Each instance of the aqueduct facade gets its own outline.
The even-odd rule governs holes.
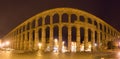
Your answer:
[[[84,51],[88,50],[89,47],[92,51],[100,49],[106,49],[108,40],[109,41],[112,41],[116,39],[120,34],[118,31],[108,24],[99,18],[91,14],[81,10],[70,8],[57,8],[49,10],[48,10],[38,14],[26,20],[26,21],[19,25],[10,32],[5,36],[3,37],[3,41],[5,41],[7,40],[11,42],[10,47],[17,50],[34,51],[41,49],[41,50],[45,50],[54,51],[52,50],[58,49],[58,51],[62,51],[64,45],[67,51],[75,50],[76,51],[80,51],[84,50]],[[56,42],[58,43],[55,43]],[[55,47],[56,45],[56,48]]]

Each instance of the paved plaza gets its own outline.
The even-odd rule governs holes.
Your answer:
[[[7,51],[0,51],[0,59],[119,59],[120,57],[119,58],[118,53],[110,52],[93,52],[95,53],[87,52],[83,52],[79,53],[81,52],[77,53],[55,53],[51,52],[53,53],[48,52],[42,53],[44,52],[29,53],[23,53],[22,51],[18,52],[17,50],[17,52]]]

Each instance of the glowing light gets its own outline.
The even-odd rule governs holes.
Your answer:
[[[94,44],[96,48],[97,44],[97,43]]]
[[[103,57],[100,59],[105,59]]]
[[[3,43],[2,42],[1,47],[4,47],[5,45],[5,43]]]
[[[57,43],[59,41],[56,39],[54,39],[54,42]]]
[[[40,49],[42,48],[42,44],[40,43],[38,43],[39,50]]]
[[[58,47],[54,47],[53,53],[54,52],[58,52]]]
[[[47,46],[46,51],[50,51],[50,46]]]
[[[67,48],[65,46],[65,42],[63,40],[62,45],[62,53],[63,53],[67,52]]]
[[[5,42],[6,46],[7,46],[11,43],[8,41]]]
[[[84,51],[91,51],[91,44],[92,43],[88,42],[88,49]]]
[[[10,42],[8,41],[5,42],[0,45],[1,49],[3,47],[11,45],[10,44]]]
[[[82,44],[80,50],[80,51],[84,51],[84,44]]]
[[[118,52],[117,55],[118,58],[120,56],[120,52]]]
[[[71,45],[71,50],[72,52],[76,52],[76,42],[72,42]]]
[[[54,39],[54,46],[53,50],[54,48],[53,52],[58,52],[58,40],[56,39]]]

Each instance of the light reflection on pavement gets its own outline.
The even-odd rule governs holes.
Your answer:
[[[91,53],[82,53],[84,52],[78,53],[47,53],[49,52],[43,53],[39,52],[35,53],[13,53],[10,51],[0,51],[0,59],[102,59],[100,58],[107,59],[118,59],[114,57],[115,55],[116,54],[104,53],[93,53],[95,54]]]

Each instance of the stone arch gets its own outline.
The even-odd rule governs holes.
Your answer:
[[[38,20],[38,26],[42,26],[42,22],[43,20],[41,16]]]
[[[92,24],[92,19],[90,18],[88,18],[88,23],[91,24]]]
[[[19,33],[21,33],[21,29],[22,30],[20,26],[19,31]]]
[[[72,33],[71,38],[72,42],[76,42],[77,37],[76,39],[77,36],[76,33],[77,35],[77,31],[76,27],[72,27],[71,30],[71,35]]]
[[[33,49],[35,42],[35,30],[33,30],[32,33],[32,49]]]
[[[102,26],[103,27],[101,23],[99,23],[100,30],[102,30]]]
[[[45,18],[45,25],[51,24],[50,23],[50,16],[48,14]]]
[[[23,33],[26,29],[25,28],[25,25],[23,25]]]
[[[74,23],[77,19],[77,18],[76,14],[71,14],[71,23]]]
[[[100,38],[101,40],[105,41],[105,43],[107,43],[107,41],[110,36],[113,37],[114,40],[119,33],[119,32],[109,25],[97,17],[81,10],[78,10],[78,9],[73,9],[73,8],[56,8],[56,9],[53,9],[40,13],[28,19],[29,19],[22,23],[23,23],[16,27],[15,29],[12,30],[12,31],[10,31],[10,33],[7,34],[3,39],[7,39],[7,38],[10,38],[11,41],[12,43],[11,43],[11,46],[9,47],[16,48],[16,44],[18,41],[19,45],[17,46],[18,48],[17,49],[23,49],[23,46],[26,46],[27,44],[23,44],[23,40],[28,43],[30,46],[29,48],[30,50],[35,50],[33,49],[33,45],[34,45],[34,47],[37,47],[37,46],[35,46],[37,44],[34,41],[32,41],[35,35],[36,36],[35,38],[36,38],[35,40],[37,41],[37,39],[38,37],[37,36],[39,36],[39,39],[41,36],[38,35],[42,35],[42,40],[43,40],[42,43],[43,43],[43,47],[42,48],[44,49],[44,48],[46,48],[47,45],[49,45],[50,48],[52,47],[53,42],[52,42],[54,38],[53,38],[53,36],[55,37],[57,37],[58,35],[55,36],[56,32],[58,33],[59,30],[59,38],[58,39],[61,39],[59,40],[60,45],[59,46],[61,46],[61,44],[62,42],[61,41],[62,41],[62,36],[64,38],[64,41],[69,41],[69,43],[67,42],[65,43],[66,46],[70,46],[68,48],[69,51],[71,47],[70,47],[71,46],[71,32],[69,33],[70,34],[68,38],[68,28],[70,26],[69,30],[71,30],[71,26],[75,25],[75,26],[78,26],[77,29],[78,30],[78,27],[80,31],[80,33],[77,33],[78,36],[80,36],[80,37],[77,37],[77,42],[76,42],[76,45],[78,49],[77,50],[79,50],[79,47],[78,46],[79,46],[79,43],[82,43],[81,45],[84,44],[84,47],[88,47],[86,46],[87,44],[86,44],[88,39],[88,36],[90,36],[89,33],[87,32],[87,29],[89,31],[88,28],[86,28],[84,24],[85,24],[91,27],[90,29],[92,29],[92,31],[94,31],[94,32],[92,32],[92,37],[94,39],[96,38],[95,42],[98,43],[98,48],[100,46],[100,43],[101,41],[99,41]],[[89,23],[83,23],[88,20],[86,19],[88,17],[92,19],[92,18],[95,19],[94,21],[92,20],[94,22],[94,25],[90,25]],[[50,42],[49,44],[45,43],[45,40],[47,40],[45,39],[45,36],[48,37],[50,40],[49,42]],[[42,32],[42,34],[39,34],[39,33],[36,34],[34,33],[34,36],[32,36],[32,33],[34,29],[34,31]],[[77,15],[77,18],[79,21],[77,23],[74,23],[75,22],[75,19]],[[46,26],[49,26],[49,30],[46,30]],[[106,25],[107,28],[106,28],[106,31],[105,31],[104,25]],[[26,37],[24,38],[23,34],[25,34],[25,36],[27,36],[27,38]],[[46,32],[50,32],[49,34],[48,33],[45,33],[45,30],[46,30]],[[108,34],[109,33],[109,29],[110,29],[110,35]],[[26,30],[24,30],[24,25],[26,28],[25,28]],[[54,29],[54,31],[53,30],[51,30],[52,27]],[[85,44],[83,43],[85,38]],[[39,31],[40,28],[43,30]],[[55,20],[54,22],[52,22],[52,20]],[[67,22],[71,22],[71,24],[68,23]],[[64,24],[61,23],[61,20]],[[50,30],[53,31],[53,32],[50,32]],[[99,36],[103,36],[103,39],[102,39],[102,37]],[[54,24],[54,22],[58,24]],[[53,35],[53,32],[55,33],[54,35]],[[84,33],[88,33],[88,35]],[[44,34],[48,34],[48,36]],[[57,14],[57,16],[54,15]],[[46,20],[46,19],[49,19],[49,20]],[[56,19],[59,19],[56,21]],[[71,19],[74,19],[74,20],[71,20]],[[52,26],[55,26],[54,28]],[[59,29],[58,26],[60,26]],[[60,27],[63,26],[63,28]],[[63,29],[63,31],[60,30]],[[104,35],[101,35],[101,33]],[[49,37],[49,36],[52,36],[52,37]],[[80,41],[79,41],[79,38],[80,38]],[[47,22],[45,23],[45,21]],[[52,25],[51,23],[53,23]],[[57,27],[55,25],[57,25]],[[64,27],[63,25],[65,25]],[[36,27],[37,25],[38,27]],[[94,28],[96,26],[96,28]],[[110,28],[108,29],[108,27]],[[68,40],[70,38],[70,40]],[[80,42],[78,43],[78,41]],[[65,19],[65,20],[62,20]],[[59,24],[60,21],[60,24]],[[65,13],[63,14],[63,13]],[[58,14],[60,14],[58,15]],[[66,14],[64,15],[64,14]],[[53,15],[53,17],[52,16]],[[93,17],[91,18],[91,17]],[[102,24],[100,25],[100,24]],[[95,31],[97,31],[95,32]],[[108,31],[106,32],[106,31]],[[100,33],[100,32],[102,32]],[[18,33],[16,34],[16,33]],[[26,34],[26,33],[28,33]],[[28,39],[26,40],[26,39]],[[16,41],[16,40],[18,40]],[[19,41],[21,41],[19,42]],[[14,43],[14,42],[16,42]],[[74,14],[74,15],[73,15]],[[48,17],[47,17],[48,16]],[[54,18],[55,17],[55,18]],[[41,19],[41,20],[40,20]],[[40,20],[40,21],[39,20]],[[33,25],[32,25],[33,24]],[[33,26],[34,25],[34,26]],[[68,26],[68,27],[67,27]],[[80,27],[80,28],[79,28]],[[79,31],[78,31],[79,32]],[[95,34],[96,33],[96,34]],[[52,35],[51,35],[52,34]],[[62,35],[63,34],[63,35]],[[79,35],[80,34],[80,35]],[[95,35],[94,34],[95,34]],[[105,37],[104,37],[105,36]],[[25,39],[25,40],[24,39]],[[104,39],[104,40],[103,39]],[[15,41],[14,40],[15,40]],[[90,40],[89,40],[90,41]],[[46,41],[47,42],[47,41]],[[97,42],[98,41],[98,42]],[[94,45],[93,45],[94,46]],[[25,49],[25,48],[24,48]],[[61,49],[61,48],[60,49]]]
[[[69,14],[66,13],[62,14],[62,22],[68,23],[68,15]]]
[[[30,28],[30,23],[28,21],[26,28],[27,26],[27,30],[31,29]]]
[[[98,28],[98,24],[95,20],[94,22],[94,26],[95,24],[96,28]]]
[[[97,43],[98,39],[97,41],[98,35],[97,31],[95,31],[95,32],[95,43]]]
[[[82,26],[80,29],[80,36],[81,38],[80,43],[83,43],[85,38],[84,39],[85,34],[85,30]]]
[[[65,43],[65,46],[68,47],[68,27],[67,26],[63,26],[62,29],[62,41],[66,42]]]
[[[53,25],[55,23],[59,23],[59,13],[58,15],[57,13],[53,15]]]
[[[35,20],[33,20],[31,24],[32,28],[35,28]]]
[[[53,29],[53,39],[58,39],[59,35],[59,27],[58,26],[54,26]]]
[[[91,42],[92,38],[92,33],[91,29],[88,29],[88,42]]]
[[[45,37],[46,43],[49,43],[50,37],[50,27],[46,27],[45,32]]]
[[[18,36],[19,32],[18,29],[16,29],[16,33]]]
[[[85,20],[84,16],[80,15],[82,16],[79,16],[79,20],[82,22],[85,22]]]
[[[35,30],[33,30],[32,33],[32,40],[34,43],[35,39]]]
[[[105,25],[104,26],[104,31],[106,34],[106,29],[107,29]]]

